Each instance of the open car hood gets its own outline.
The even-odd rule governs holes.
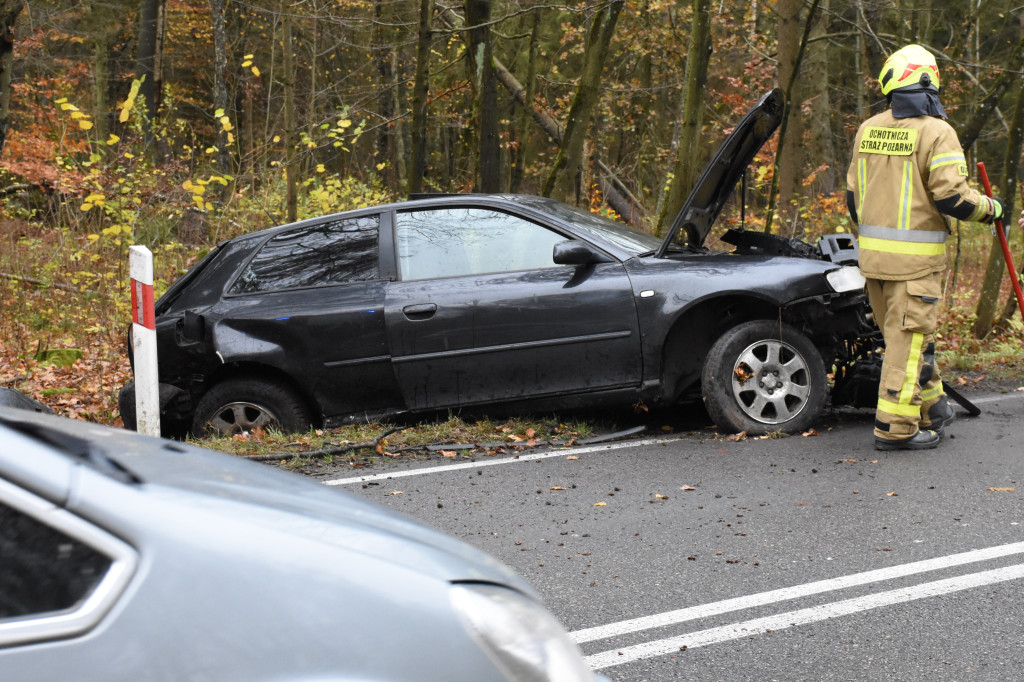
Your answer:
[[[682,231],[682,236],[689,245],[696,246],[703,244],[719,214],[743,173],[761,147],[774,133],[782,121],[784,106],[784,96],[781,89],[775,88],[763,96],[745,116],[724,142],[704,170],[671,226],[655,257],[663,257],[669,246]]]

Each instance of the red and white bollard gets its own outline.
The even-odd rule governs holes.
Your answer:
[[[134,365],[137,432],[155,436],[160,436],[160,414],[156,332],[155,327],[153,281],[153,257],[151,251],[143,246],[134,245],[129,248],[129,263],[132,315],[132,341],[134,352]]]

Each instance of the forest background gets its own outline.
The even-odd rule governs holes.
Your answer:
[[[942,99],[970,160],[983,160],[1015,225],[1024,116],[1024,7],[1001,1],[729,0],[579,0],[30,0],[0,0],[0,383],[22,390],[72,416],[117,424],[116,392],[130,373],[123,349],[128,316],[127,248],[142,243],[156,253],[157,294],[220,240],[271,225],[428,192],[524,192],[544,194],[611,215],[655,234],[670,223],[709,155],[758,97],[776,85],[786,92],[788,117],[748,172],[745,199],[734,199],[715,232],[736,224],[811,241],[826,233],[851,230],[843,199],[851,143],[859,121],[886,106],[875,81],[886,55],[909,42],[921,43],[936,55],[942,78]],[[1001,258],[987,226],[959,224],[951,241],[942,362],[965,381],[999,369],[1012,376],[1021,357],[1019,329]],[[1011,229],[1015,254],[1022,239]]]

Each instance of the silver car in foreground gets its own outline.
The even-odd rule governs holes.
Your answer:
[[[555,618],[542,607],[534,591],[511,570],[480,551],[383,508],[285,472],[183,444],[31,412],[0,408],[0,677],[4,680],[226,680],[445,681],[569,681],[597,679]]]

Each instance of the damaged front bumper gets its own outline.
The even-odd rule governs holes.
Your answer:
[[[174,437],[183,436],[188,430],[191,424],[192,413],[194,406],[188,392],[176,386],[165,383],[159,383],[159,394],[161,429],[161,435],[168,437]],[[118,406],[124,427],[131,430],[137,430],[136,396],[135,381],[129,381],[120,390],[118,396]]]

